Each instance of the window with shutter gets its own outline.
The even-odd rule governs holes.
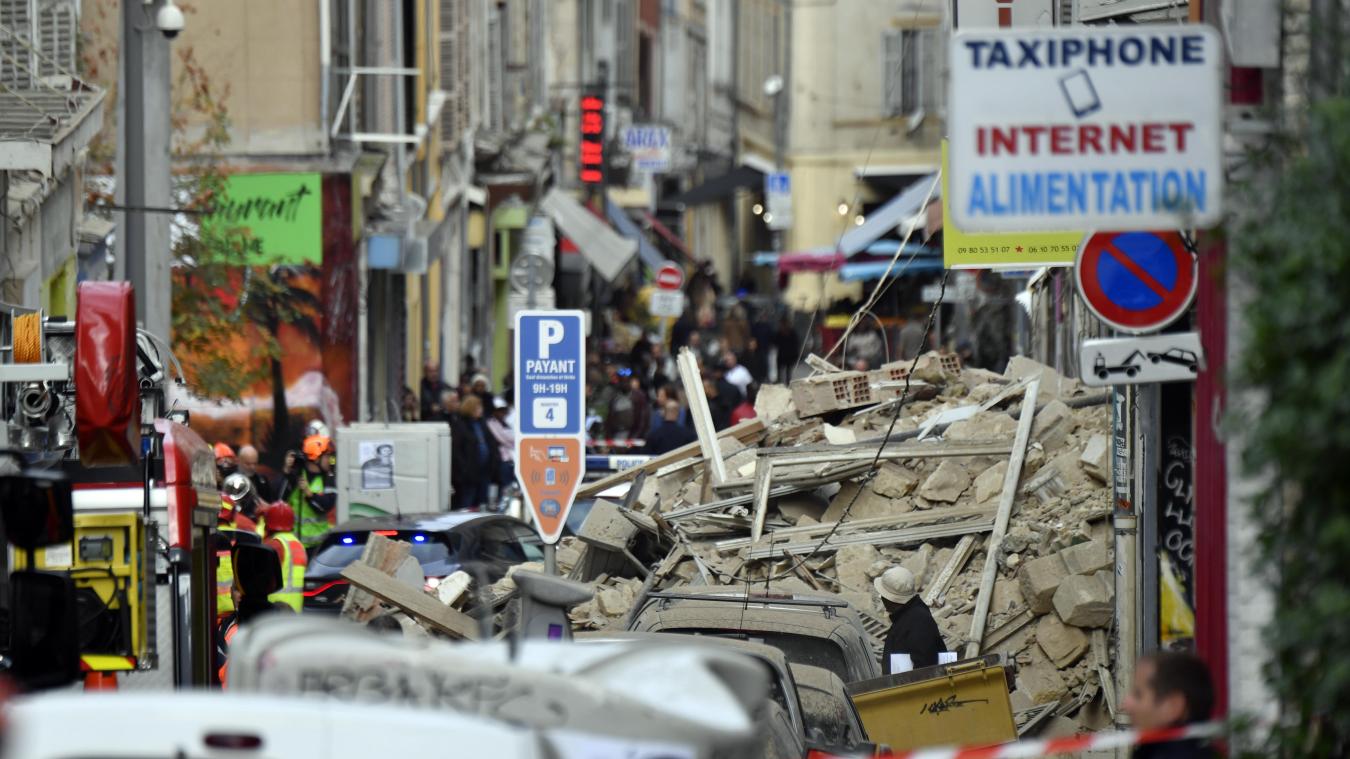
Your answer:
[[[38,10],[36,21],[38,36],[36,46],[41,54],[38,59],[38,75],[43,77],[64,74],[73,74],[75,49],[75,9],[71,0],[58,0],[41,4]]]
[[[884,74],[882,78],[882,109],[885,116],[903,116],[903,110],[901,97],[903,92],[902,79],[902,32],[898,30],[889,30],[884,32],[882,41]]]
[[[937,80],[940,70],[938,59],[940,42],[937,29],[906,29],[883,32],[883,60],[885,68],[883,79],[883,114],[888,117],[910,116],[920,111],[936,107],[941,89]]]
[[[35,57],[32,52],[25,44],[33,40],[34,5],[36,0],[0,0],[0,54],[0,83],[16,88],[27,89],[34,86],[33,74],[37,69]]]

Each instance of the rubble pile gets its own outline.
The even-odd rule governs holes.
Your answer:
[[[1115,705],[1107,633],[1114,620],[1110,489],[1110,413],[1107,397],[1022,356],[1012,359],[1004,375],[959,366],[953,357],[930,352],[915,364],[907,401],[894,418],[910,362],[866,373],[825,371],[787,386],[764,386],[757,399],[757,418],[718,433],[716,443],[725,477],[720,483],[699,442],[583,488],[582,497],[600,495],[579,536],[560,543],[559,562],[572,578],[595,585],[595,597],[570,613],[577,630],[620,630],[643,591],[686,585],[745,585],[781,592],[838,593],[859,610],[879,652],[888,621],[872,580],[897,563],[912,571],[950,649],[966,654],[1002,653],[1017,662],[1014,702],[1023,735],[1106,728]],[[997,543],[994,576],[977,645],[971,645],[985,564],[1001,504],[1010,505],[1006,531]],[[1027,418],[1026,446],[1017,452],[1019,422],[1032,380],[1036,380],[1034,415]],[[697,414],[701,396],[690,392],[691,413]],[[1009,466],[1020,466],[1019,476],[1009,479]]]

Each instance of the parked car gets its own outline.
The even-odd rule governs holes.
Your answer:
[[[808,752],[814,751],[824,755],[855,754],[874,747],[868,743],[867,733],[841,679],[831,671],[810,665],[794,663],[790,665],[803,717]]]
[[[512,566],[526,562],[543,560],[542,543],[535,530],[524,521],[503,515],[473,512],[454,512],[355,519],[337,526],[309,557],[305,576],[304,607],[306,611],[340,612],[349,585],[340,573],[346,566],[359,559],[370,536],[376,534],[412,543],[412,555],[420,562],[429,588],[434,588],[445,577],[463,568],[469,571],[479,568],[486,572],[489,581],[500,579]]]
[[[820,667],[830,671],[847,683],[882,676],[882,671],[860,617],[844,598],[828,593],[793,593],[738,590],[730,587],[701,587],[688,586],[665,591],[649,592],[638,598],[628,630],[640,632],[664,632],[707,635],[763,643],[781,650],[789,662]]]

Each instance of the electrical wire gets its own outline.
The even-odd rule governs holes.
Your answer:
[[[865,155],[862,170],[855,174],[855,188],[853,200],[849,205],[850,210],[858,207],[862,200],[861,189],[865,183],[864,178],[871,163],[872,156],[877,146],[886,121],[881,119],[877,124]],[[801,364],[805,357],[812,329],[824,303],[824,288],[813,312],[808,326],[807,339],[802,340],[798,355],[794,366]],[[837,254],[841,252],[842,239],[853,225],[851,217],[845,213],[834,249]],[[895,86],[902,78],[903,71],[897,70],[890,80],[883,103],[891,102]],[[923,0],[915,8],[912,20],[915,23],[928,4],[927,0]],[[914,229],[911,225],[903,243],[897,251],[896,257],[903,251]],[[856,324],[856,320],[850,320],[850,325],[836,347],[846,338]],[[884,283],[894,264],[894,257],[892,263],[877,285],[878,289]],[[932,192],[930,187],[929,197],[925,199],[924,209],[931,198]],[[875,298],[870,298],[868,308],[875,303]],[[903,68],[903,61],[898,61],[897,68]],[[912,261],[917,252],[908,260]],[[828,355],[835,353],[833,348]],[[896,276],[904,272],[903,268]],[[781,381],[790,381],[790,377]],[[874,288],[874,294],[878,291]]]
[[[769,575],[763,581],[767,588],[769,583],[792,575],[808,561],[817,556],[847,519],[866,485],[875,477],[879,467],[882,453],[889,443],[910,394],[912,377],[923,354],[915,355],[905,379],[905,384],[888,424],[886,432],[876,449],[876,453],[867,472],[863,474],[862,478],[845,508],[826,535],[820,540],[810,552],[798,558],[783,572]],[[940,282],[939,296],[927,316],[924,332],[925,339],[931,332],[947,286],[950,270],[945,270]],[[759,581],[733,573],[722,572],[709,565],[709,571],[734,583],[745,583],[747,587],[747,604],[750,586]]]

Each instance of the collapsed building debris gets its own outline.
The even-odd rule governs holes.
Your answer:
[[[785,386],[765,386],[758,397],[758,417],[721,431],[699,423],[698,441],[582,487],[580,496],[597,499],[577,536],[563,538],[556,553],[562,573],[594,587],[594,597],[570,609],[574,630],[625,630],[649,592],[685,586],[750,586],[778,593],[836,593],[857,609],[879,655],[889,623],[872,581],[894,564],[911,570],[950,650],[969,656],[1000,652],[1017,664],[1014,704],[1020,733],[1101,728],[1117,708],[1107,634],[1114,624],[1108,398],[1027,359],[1015,358],[1004,375],[960,367],[953,357],[931,353],[920,357],[911,376],[908,361],[868,373],[844,372],[817,361],[817,376]],[[454,615],[402,598],[380,597],[438,634],[473,635],[465,621],[493,620],[497,634],[512,626],[515,585],[510,574],[485,588],[464,589],[469,579],[459,578],[440,603],[432,592],[424,598]],[[366,568],[348,578],[367,591],[387,590]],[[703,398],[692,365],[681,370],[693,405]],[[389,577],[393,555],[374,566]],[[693,408],[696,422],[707,409]]]
[[[966,656],[1001,652],[1016,661],[1019,726],[1028,735],[1043,730],[1094,729],[1115,706],[1106,634],[1114,620],[1111,577],[1109,415],[1106,398],[1025,357],[1012,360],[1005,375],[961,367],[952,357],[931,353],[921,357],[911,376],[908,361],[866,373],[841,371],[817,361],[813,378],[761,389],[756,419],[718,433],[716,449],[707,429],[699,442],[602,481],[605,488],[632,481],[627,502],[591,512],[596,525],[646,518],[651,531],[622,529],[643,541],[624,546],[631,557],[596,575],[572,574],[596,586],[596,599],[572,610],[577,629],[623,630],[645,592],[685,585],[751,585],[780,592],[828,592],[840,595],[860,612],[879,652],[888,624],[872,580],[896,563],[911,569],[950,649]],[[576,547],[585,555],[616,550],[589,539],[589,520]],[[912,389],[887,437],[907,376]]]

